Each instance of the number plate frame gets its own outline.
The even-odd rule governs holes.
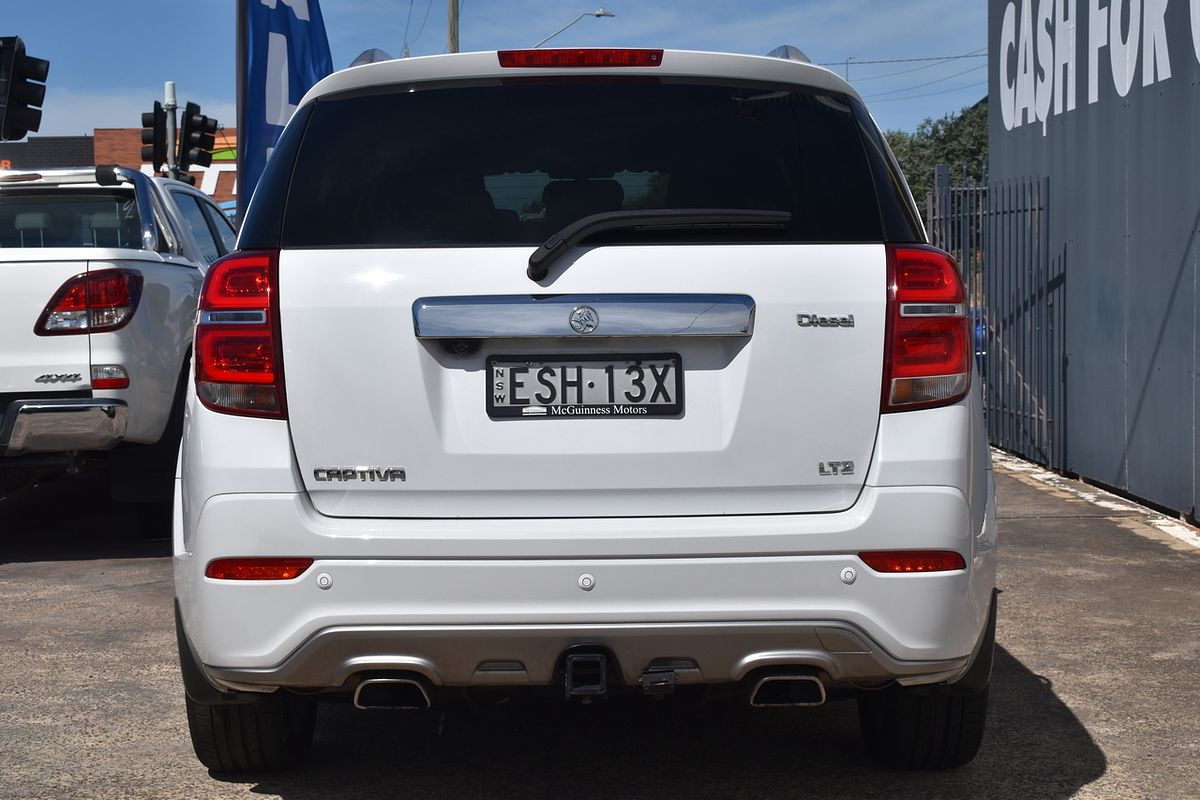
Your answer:
[[[494,420],[523,419],[620,419],[673,418],[682,416],[684,408],[684,374],[681,356],[677,353],[659,353],[550,354],[492,355],[486,359],[484,383],[487,415]],[[657,404],[635,403],[570,404],[553,406],[525,405],[496,405],[493,394],[495,365],[503,366],[518,363],[535,368],[549,363],[555,365],[580,365],[599,362],[623,369],[631,363],[645,361],[673,361],[674,371],[673,392],[674,402]],[[550,409],[554,407],[580,409],[567,413],[553,413]],[[654,387],[654,381],[647,375],[648,390]],[[543,408],[545,412],[526,412],[531,408]]]

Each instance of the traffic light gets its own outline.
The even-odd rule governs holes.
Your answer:
[[[25,55],[24,44],[19,36],[0,37],[0,140],[17,140],[25,137],[28,132],[39,130],[42,114],[41,108],[45,96],[49,62]]]
[[[167,159],[166,124],[166,112],[159,101],[155,101],[152,112],[146,112],[142,114],[142,123],[141,140],[143,145],[141,149],[141,160],[152,164],[155,172],[160,172]]]
[[[185,174],[191,166],[208,167],[212,162],[211,150],[215,147],[215,134],[219,122],[200,113],[200,105],[188,101],[181,122],[177,162],[178,170]]]

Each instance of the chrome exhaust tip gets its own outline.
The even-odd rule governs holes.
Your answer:
[[[355,691],[353,701],[355,707],[361,709],[424,710],[431,707],[431,700],[422,682],[412,678],[370,678],[360,682]]]
[[[765,676],[758,681],[750,695],[750,705],[754,707],[812,707],[824,705],[827,697],[824,685],[820,679],[813,675],[794,675],[779,674]]]

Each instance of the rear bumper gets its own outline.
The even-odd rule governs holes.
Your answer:
[[[821,671],[834,683],[868,683],[897,679],[904,683],[926,683],[957,679],[969,665],[969,657],[927,661],[903,661],[893,658],[861,631],[840,621],[790,622],[659,623],[611,625],[379,626],[341,626],[322,629],[276,667],[257,669],[204,667],[208,679],[221,688],[252,691],[282,687],[341,687],[365,672],[396,671],[419,674],[435,686],[543,686],[553,684],[563,654],[570,649],[596,647],[609,651],[617,662],[625,685],[636,686],[640,676],[649,671],[671,670],[679,684],[735,683],[761,667],[808,667]]]
[[[7,432],[7,440],[2,452],[6,456],[15,456],[37,453],[107,450],[113,448],[126,437],[128,408],[123,400],[70,398],[64,399],[14,400],[7,409],[0,432]]]
[[[178,507],[175,553],[176,586],[186,635],[211,682],[225,688],[340,687],[356,672],[402,670],[423,674],[433,685],[547,685],[562,651],[579,644],[608,648],[631,684],[659,659],[685,660],[696,665],[679,673],[681,682],[729,682],[762,665],[807,665],[823,671],[836,683],[897,679],[910,683],[953,680],[964,670],[985,626],[995,574],[993,515],[976,531],[963,493],[944,487],[867,487],[855,508],[837,514],[633,519],[515,520],[339,520],[314,513],[303,494],[220,495],[196,508]],[[210,559],[237,556],[313,556],[315,564],[290,582],[216,581],[203,576]],[[886,575],[873,572],[856,556],[859,551],[904,548],[954,549],[965,556],[967,569],[933,574]],[[582,575],[592,575],[591,589],[582,588]]]

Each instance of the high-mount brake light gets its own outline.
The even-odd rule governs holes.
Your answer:
[[[109,332],[121,329],[132,319],[141,297],[143,282],[141,273],[128,269],[107,269],[77,275],[67,280],[54,294],[35,324],[34,333],[40,336],[68,335]]]
[[[535,49],[498,51],[499,65],[504,68],[560,68],[583,67],[657,67],[662,64],[663,50],[659,49],[578,48],[574,49]]]
[[[885,412],[904,411],[953,404],[965,396],[970,386],[972,363],[965,290],[955,260],[944,251],[925,245],[888,244],[887,249],[888,278],[887,325],[881,410]]]
[[[220,580],[291,580],[303,574],[315,561],[311,558],[278,558],[248,557],[246,558],[223,558],[210,561],[205,570],[205,577]]]
[[[278,317],[278,299],[274,289],[278,281],[278,254],[275,250],[233,253],[213,263],[206,274],[200,297],[194,346],[197,397],[211,410],[230,414],[281,419],[286,417]]]
[[[907,551],[872,551],[859,553],[859,558],[874,571],[882,573],[922,573],[964,570],[966,566],[963,556],[955,551],[929,550],[909,550]]]

